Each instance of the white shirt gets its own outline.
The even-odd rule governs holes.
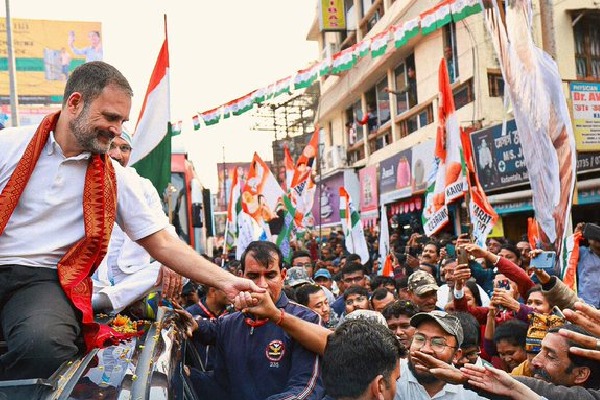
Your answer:
[[[56,268],[57,263],[72,246],[84,236],[85,232],[83,222],[83,190],[90,153],[83,153],[77,156],[66,158],[51,133],[25,189],[0,239],[0,265],[14,264],[28,266]],[[134,241],[148,236],[167,227],[168,219],[164,214],[160,216],[153,212],[146,203],[138,175],[132,170],[125,168],[114,162],[117,185],[117,208],[116,221],[126,234]],[[0,191],[3,190],[38,126],[27,127],[6,129],[0,132]]]
[[[402,400],[406,399],[417,400],[428,400],[432,399],[449,400],[469,400],[488,399],[472,391],[466,389],[461,385],[457,385],[446,383],[442,389],[431,398],[425,389],[417,380],[408,367],[408,359],[400,359],[400,377],[396,384],[396,391],[395,400]]]

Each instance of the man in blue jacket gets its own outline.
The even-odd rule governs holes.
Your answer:
[[[241,259],[241,266],[244,276],[266,290],[280,311],[279,320],[275,323],[253,318],[253,316],[237,312],[219,318],[213,325],[207,321],[198,321],[198,336],[205,344],[216,344],[216,353],[214,374],[193,373],[192,378],[200,398],[228,399],[232,400],[321,399],[325,393],[321,379],[320,357],[304,348],[287,334],[278,325],[290,314],[316,324],[320,323],[320,317],[310,309],[290,301],[282,290],[286,275],[286,270],[282,265],[282,253],[274,243],[263,241],[256,241],[249,244]]]

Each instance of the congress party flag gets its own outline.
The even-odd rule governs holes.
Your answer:
[[[340,218],[345,238],[345,244],[348,252],[358,254],[363,264],[367,263],[369,259],[369,253],[361,222],[359,213],[356,210],[349,195],[343,186],[339,188],[340,203]]]

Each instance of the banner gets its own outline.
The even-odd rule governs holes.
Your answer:
[[[360,216],[353,205],[351,197],[347,192],[344,187],[340,187],[339,191],[340,203],[339,213],[345,238],[346,250],[350,253],[358,254],[363,265],[369,261],[369,253],[361,222],[360,221]]]
[[[571,82],[570,87],[572,103],[572,108],[576,145],[577,151],[587,151],[600,150],[600,84],[596,83],[575,82]]]
[[[505,18],[503,18],[496,0],[490,0],[484,13],[485,22],[500,62],[506,92],[511,101],[531,185],[535,215],[541,230],[541,235],[544,247],[553,247],[559,257],[562,250],[567,224],[571,214],[571,207],[576,175],[576,159],[575,140],[563,90],[561,77],[556,62],[534,43],[532,32],[533,9],[530,1],[506,2]],[[512,21],[510,29],[506,28],[504,21]]]

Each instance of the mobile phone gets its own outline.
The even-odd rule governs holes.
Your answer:
[[[552,309],[552,314],[560,317],[564,319],[565,317],[561,310],[556,306],[555,305]]]
[[[510,283],[508,279],[501,279],[503,280],[499,280],[497,284],[497,287],[500,288],[507,290],[510,290]]]
[[[541,269],[552,275],[556,273],[555,268],[556,257],[556,253],[552,251],[545,251],[530,260],[530,267],[537,268]]]
[[[454,245],[450,243],[449,243],[445,245],[446,252],[449,257],[454,258],[456,255],[456,249]]]

